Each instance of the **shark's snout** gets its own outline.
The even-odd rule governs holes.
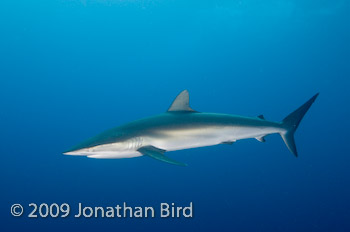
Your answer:
[[[83,153],[89,152],[86,150],[88,149],[70,149],[63,152],[64,155],[71,155],[82,156],[87,155]]]
[[[68,151],[64,151],[63,154],[66,155],[81,155],[81,153],[75,150],[66,150]]]

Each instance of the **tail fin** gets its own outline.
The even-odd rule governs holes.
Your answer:
[[[298,156],[296,147],[294,139],[294,134],[299,125],[299,124],[304,116],[315,100],[319,94],[318,92],[316,95],[315,95],[309,100],[296,110],[283,119],[282,124],[282,126],[287,130],[284,132],[280,132],[281,136],[289,150],[297,157]]]

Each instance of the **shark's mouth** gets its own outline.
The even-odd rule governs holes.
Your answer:
[[[131,158],[141,156],[142,154],[136,151],[129,151],[127,152],[100,152],[93,155],[89,155],[87,156],[88,158],[103,159],[114,159],[127,158]]]

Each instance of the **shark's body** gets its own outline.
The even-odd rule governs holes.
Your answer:
[[[316,95],[298,109],[288,116],[281,122],[266,121],[262,115],[257,117],[245,117],[233,115],[210,113],[202,113],[195,111],[189,107],[189,93],[185,90],[178,95],[166,113],[147,118],[142,119],[111,129],[91,138],[67,151],[63,154],[72,155],[83,155],[92,158],[128,158],[144,155],[169,163],[180,165],[185,165],[165,156],[163,152],[221,144],[231,144],[239,139],[255,138],[264,143],[264,136],[275,133],[280,133],[287,146],[292,153],[297,156],[293,135],[302,118],[318,95]]]

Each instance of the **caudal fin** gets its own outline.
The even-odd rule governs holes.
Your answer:
[[[298,155],[294,139],[294,134],[300,123],[302,119],[313,103],[319,94],[318,92],[316,95],[315,95],[300,107],[296,110],[283,119],[282,124],[282,126],[287,130],[284,132],[280,132],[281,136],[289,150],[297,157]]]

